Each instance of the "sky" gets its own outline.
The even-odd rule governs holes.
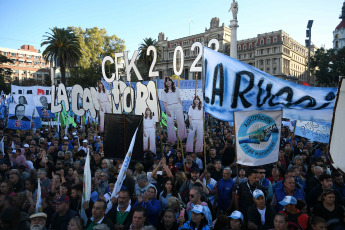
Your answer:
[[[220,20],[220,24],[225,23],[228,27],[233,16],[229,11],[232,0],[176,0],[172,1],[160,0],[128,0],[124,1],[114,0],[83,0],[61,0],[57,1],[35,0],[0,0],[0,47],[19,49],[21,45],[27,44],[43,51],[40,45],[43,39],[43,35],[55,26],[61,28],[71,26],[86,28],[98,27],[106,29],[109,35],[116,35],[125,41],[126,49],[130,54],[139,47],[144,38],[152,37],[157,40],[159,32],[163,32],[171,40],[184,37],[189,35],[189,23],[191,35],[204,32],[205,28],[209,28],[211,19],[217,16]],[[340,22],[339,18],[344,0],[237,0],[239,6],[238,19],[239,28],[237,32],[238,40],[255,37],[257,34],[275,31],[282,29],[298,42],[304,45],[306,27],[309,20],[314,20],[312,31],[312,43],[318,47],[332,48],[333,31]]]

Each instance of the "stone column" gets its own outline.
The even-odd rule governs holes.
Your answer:
[[[230,57],[237,59],[238,59],[237,54],[237,32],[238,22],[236,19],[234,19],[230,21],[231,37],[231,42],[230,53]]]

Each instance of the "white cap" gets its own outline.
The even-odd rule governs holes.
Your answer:
[[[72,135],[75,136],[76,136],[76,132],[73,132]]]
[[[259,189],[255,189],[254,193],[253,191],[253,196],[254,198],[258,198],[260,196],[264,196],[265,197],[264,193]]]
[[[85,139],[84,138],[83,143],[87,143],[89,142]]]
[[[197,213],[198,214],[203,213],[203,207],[200,205],[194,205],[193,210],[192,208],[192,212]]]
[[[283,200],[278,203],[281,204],[283,206],[290,205],[288,204],[293,204],[293,205],[297,204],[297,200],[292,196],[285,196]]]
[[[97,136],[97,139],[101,139],[101,137],[99,136]]]
[[[234,211],[234,213],[233,211],[229,217],[228,215],[229,218],[236,219],[241,219],[243,222],[243,214],[239,211]]]
[[[41,217],[47,219],[47,214],[40,212],[41,213],[36,213],[30,216],[30,219]]]
[[[68,140],[68,136],[67,138],[66,136],[62,139],[67,140]]]
[[[24,144],[24,147],[29,148],[29,145],[28,144]]]

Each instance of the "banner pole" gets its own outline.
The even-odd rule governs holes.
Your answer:
[[[203,43],[202,54],[202,77],[201,75],[202,80],[202,84],[203,96],[202,94],[203,101],[202,99],[203,107],[202,105],[203,111],[203,152],[204,158],[205,170],[206,168],[206,148],[205,144],[206,144],[204,132],[205,132],[205,114],[204,103],[204,99],[205,77],[204,56],[204,45]],[[196,76],[196,82],[197,80],[197,74]]]
[[[179,142],[179,137],[177,134],[177,146],[181,148],[180,150],[181,150],[182,159],[183,163],[184,170],[186,173],[186,167],[184,159],[184,154],[182,142],[181,141],[181,145],[179,145],[180,140]]]
[[[234,140],[235,146],[234,148],[235,152],[236,165],[237,177],[237,183],[239,183],[239,174],[238,170],[237,155],[237,147],[236,140],[237,142],[236,138],[236,134],[235,121],[235,112],[233,112],[233,120],[234,126],[233,130],[234,132],[234,136],[235,142]]]
[[[161,155],[163,154],[163,149],[162,134],[161,119],[161,118],[159,111],[157,115],[158,119],[158,127],[160,139]],[[157,105],[157,108],[160,108],[158,93],[157,88],[158,83],[158,79],[157,78],[159,77],[156,77],[156,81],[155,85],[156,89]],[[157,153],[156,154],[157,156]]]

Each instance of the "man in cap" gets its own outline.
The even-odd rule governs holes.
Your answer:
[[[244,219],[243,214],[239,211],[235,210],[237,211],[232,212],[230,216],[228,216],[230,219],[230,225],[231,229],[243,229],[244,223]]]
[[[279,212],[285,215],[290,223],[292,223],[296,225],[296,229],[307,229],[308,225],[308,219],[309,219],[308,215],[305,214],[298,210],[296,206],[297,204],[297,200],[292,196],[285,196],[283,200],[278,203],[284,207],[284,210]]]
[[[76,212],[71,209],[70,208],[70,200],[69,196],[65,195],[62,195],[59,199],[55,201],[56,208],[56,212],[54,213],[53,213],[51,221],[50,229],[55,230],[66,230],[70,220],[71,219],[76,215]]]
[[[179,220],[178,218],[180,227],[179,229],[208,229],[210,228],[205,228],[205,226],[201,226],[202,220],[203,219],[205,218],[205,214],[203,212],[203,207],[200,205],[195,205],[193,209],[191,210],[192,214],[192,219],[191,217],[190,221],[185,222],[185,218],[184,215],[180,215]],[[199,225],[198,228],[194,225]]]
[[[45,228],[47,218],[47,214],[40,212],[38,213],[36,213],[30,216],[30,220],[31,222],[30,226],[30,230],[46,230],[46,226]]]
[[[266,200],[265,195],[262,190],[256,189],[253,193],[253,198],[254,202],[249,208],[247,212],[248,222],[248,228],[251,229],[270,229],[274,227],[274,222],[275,212],[273,208],[269,205],[266,205]]]
[[[82,143],[82,146],[80,146],[79,151],[82,150],[84,150],[86,154],[87,152],[88,154],[88,142],[85,138]]]

